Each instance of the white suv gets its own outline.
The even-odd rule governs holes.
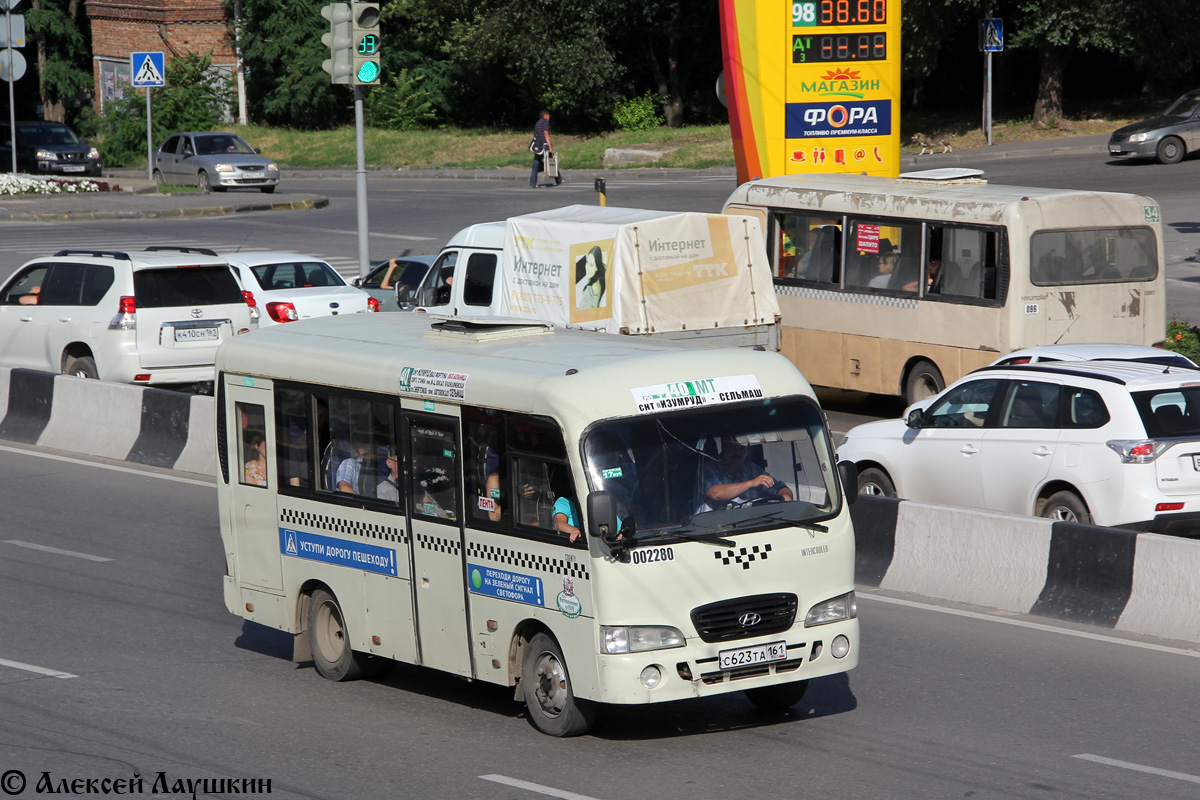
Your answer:
[[[930,400],[909,408],[905,418],[866,423],[849,431],[838,447],[838,457],[856,463],[861,492],[1141,530],[1200,535],[1200,368],[1118,361],[1081,361],[992,367],[974,371]]]
[[[249,331],[258,319],[252,294],[244,292],[227,260],[208,251],[183,248],[156,248],[140,252],[67,250],[26,263],[0,287],[0,364],[140,385],[202,384],[213,381],[215,351],[222,341]]]

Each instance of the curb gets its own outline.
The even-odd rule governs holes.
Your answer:
[[[0,221],[55,222],[78,220],[95,220],[170,219],[228,215],[253,212],[292,210],[308,210],[328,207],[330,202],[328,197],[315,197],[310,199],[264,203],[249,203],[219,206],[131,209],[120,209],[101,211],[32,212],[0,212]]]

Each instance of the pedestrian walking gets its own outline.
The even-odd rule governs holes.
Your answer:
[[[530,188],[538,188],[538,173],[546,169],[546,156],[555,157],[550,131],[550,112],[544,109],[539,112],[539,118],[535,124],[530,148],[534,155],[534,159],[531,171],[530,182]],[[554,176],[556,186],[562,183],[561,174],[556,170]]]

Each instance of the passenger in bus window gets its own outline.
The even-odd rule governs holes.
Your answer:
[[[338,467],[335,482],[337,491],[346,493],[359,494],[358,482],[369,447],[366,443],[358,442],[351,449],[352,455],[344,459]]]
[[[881,239],[879,243],[878,262],[878,273],[868,281],[868,288],[887,288],[889,284],[898,256],[898,252],[893,246],[889,239]]]
[[[724,437],[721,441],[720,459],[705,466],[703,476],[705,497],[711,509],[731,502],[744,503],[759,499],[772,499],[793,500],[793,494],[786,484],[777,481],[759,465],[747,461],[748,446],[731,437]]]
[[[267,486],[267,467],[266,444],[264,434],[258,431],[247,432],[247,442],[251,457],[245,462],[243,483],[261,486]]]
[[[376,486],[376,498],[396,503],[399,499],[398,476],[398,455],[395,447],[388,447],[385,462],[389,472],[388,476]]]
[[[565,496],[561,496],[556,499],[554,506],[554,527],[558,532],[568,534],[570,542],[574,543],[582,534],[579,527],[581,523],[577,504],[574,499]]]

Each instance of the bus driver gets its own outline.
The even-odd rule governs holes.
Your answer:
[[[777,481],[768,473],[756,464],[746,461],[748,447],[730,437],[723,437],[721,443],[721,456],[719,461],[707,465],[704,470],[705,499],[710,507],[717,508],[731,502],[743,503],[762,498],[793,500],[793,494],[786,484]]]

